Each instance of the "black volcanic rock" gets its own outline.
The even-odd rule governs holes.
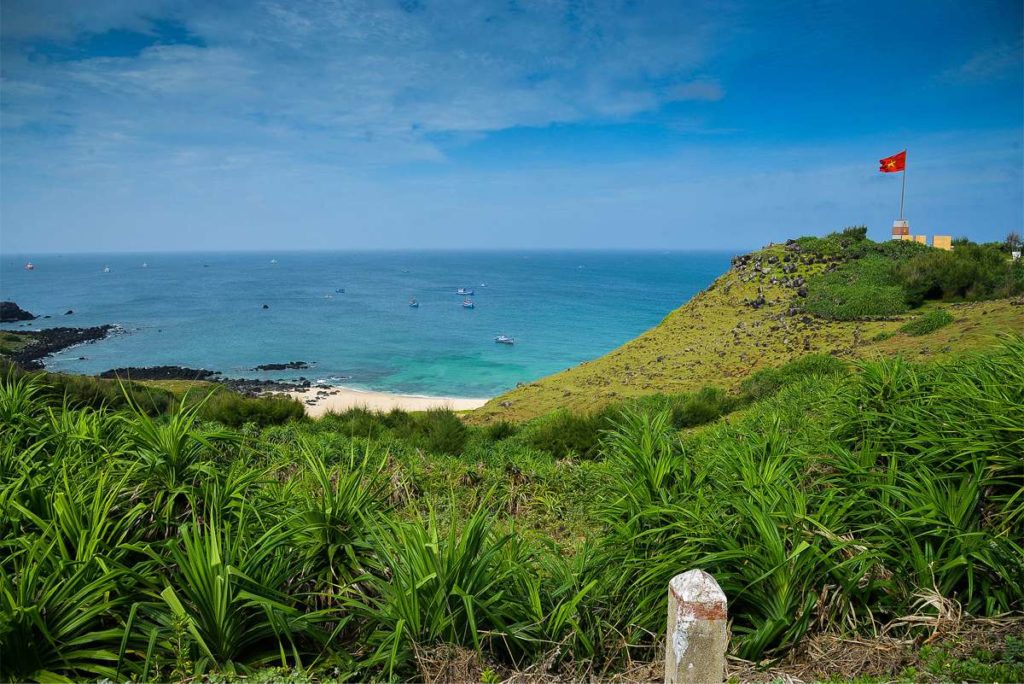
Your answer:
[[[60,327],[44,329],[32,332],[19,332],[13,333],[30,336],[31,340],[25,347],[9,357],[13,362],[29,370],[38,370],[44,368],[42,360],[49,355],[70,347],[103,339],[118,327],[111,325],[103,325],[94,327],[82,328]]]
[[[0,304],[0,322],[14,322],[37,319],[37,317],[29,312],[20,308],[14,301],[2,301]]]
[[[303,361],[291,361],[286,363],[272,363],[259,365],[252,369],[255,371],[269,371],[292,370],[308,369],[309,367],[308,363]]]
[[[180,366],[153,366],[151,367],[130,367],[111,369],[98,374],[102,378],[112,378],[136,380],[213,380],[221,373],[204,369],[196,369]]]

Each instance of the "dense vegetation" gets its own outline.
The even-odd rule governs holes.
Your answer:
[[[952,251],[940,250],[905,241],[875,243],[867,239],[864,228],[851,228],[822,238],[802,238],[796,242],[805,251],[838,260],[838,267],[811,277],[807,283],[808,294],[805,307],[808,311],[831,319],[849,320],[901,314],[929,300],[956,301],[973,301],[1013,296],[1024,293],[1024,262],[1011,260],[1008,243],[975,244],[965,240],[957,240]]]
[[[1024,494],[1024,338],[1011,338],[995,349],[944,364],[914,365],[899,359],[845,365],[823,356],[751,377],[741,398],[715,390],[625,403],[603,423],[586,426],[599,437],[591,450],[546,439],[573,429],[571,413],[514,426],[466,427],[449,413],[379,415],[362,412],[260,428],[251,422],[236,430],[203,418],[206,403],[176,402],[158,415],[128,398],[115,410],[69,400],[45,387],[45,377],[7,374],[0,386],[0,678],[14,680],[90,677],[172,679],[281,665],[328,677],[419,678],[433,648],[449,645],[476,651],[495,668],[537,665],[563,672],[609,673],[631,659],[654,660],[664,626],[665,586],[675,573],[698,566],[714,573],[730,599],[733,651],[752,661],[780,656],[811,632],[831,630],[870,634],[895,617],[934,610],[945,599],[980,617],[1024,608]],[[1001,665],[1010,678],[1021,674],[1009,655]]]
[[[262,427],[304,418],[304,412],[301,403],[282,396],[247,397],[210,383],[200,383],[194,391],[178,394],[153,384],[38,371],[27,372],[0,358],[0,373],[10,378],[28,378],[42,398],[73,408],[86,408],[116,410],[130,407],[153,416],[168,414],[183,403],[187,405],[200,404],[199,418],[235,428],[248,424]]]

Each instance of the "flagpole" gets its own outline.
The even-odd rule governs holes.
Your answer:
[[[904,168],[902,174],[902,186],[901,191],[900,210],[899,215],[901,221],[904,217],[904,202],[905,192],[906,170],[906,159],[904,159]]]

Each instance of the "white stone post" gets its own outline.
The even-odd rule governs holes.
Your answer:
[[[691,570],[674,577],[669,584],[668,619],[664,684],[693,684],[724,681],[726,664],[725,654],[728,642],[727,627],[727,600],[716,580],[709,574],[701,570]]]

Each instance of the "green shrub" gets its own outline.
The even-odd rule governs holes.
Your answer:
[[[903,288],[894,277],[892,263],[888,260],[877,255],[846,262],[832,272],[821,273],[807,280],[808,295],[804,305],[807,310],[822,317],[838,320],[854,320],[865,318],[897,315],[908,310],[907,297]]]
[[[556,458],[580,457],[592,459],[598,457],[600,452],[600,434],[611,426],[610,418],[618,412],[613,406],[592,414],[579,414],[564,410],[560,410],[536,420],[530,425],[526,441],[532,447],[549,453]]]
[[[954,318],[949,312],[943,309],[936,309],[923,314],[900,327],[899,331],[911,336],[919,336],[927,334],[939,329],[953,322]]]
[[[492,442],[497,442],[508,438],[516,434],[518,429],[515,423],[504,420],[500,420],[487,426],[486,431],[487,439]]]
[[[732,411],[737,407],[738,399],[715,387],[706,387],[695,393],[679,397],[673,404],[671,410],[671,422],[677,428],[687,428],[706,424]]]
[[[775,368],[766,368],[753,373],[741,383],[741,391],[747,401],[757,401],[774,395],[782,388],[811,376],[839,376],[847,373],[849,369],[846,363],[829,354],[808,354]]]
[[[409,436],[413,444],[427,453],[436,454],[444,454],[456,456],[462,453],[468,436],[468,429],[459,417],[452,411],[448,409],[433,409],[428,411],[414,415],[411,426],[404,428],[405,434]]]
[[[282,424],[294,420],[302,420],[305,416],[302,404],[291,397],[279,396],[246,397],[236,393],[222,390],[216,391],[205,401],[201,414],[202,419],[219,422],[224,425],[237,428],[247,423],[253,423],[260,427]]]

